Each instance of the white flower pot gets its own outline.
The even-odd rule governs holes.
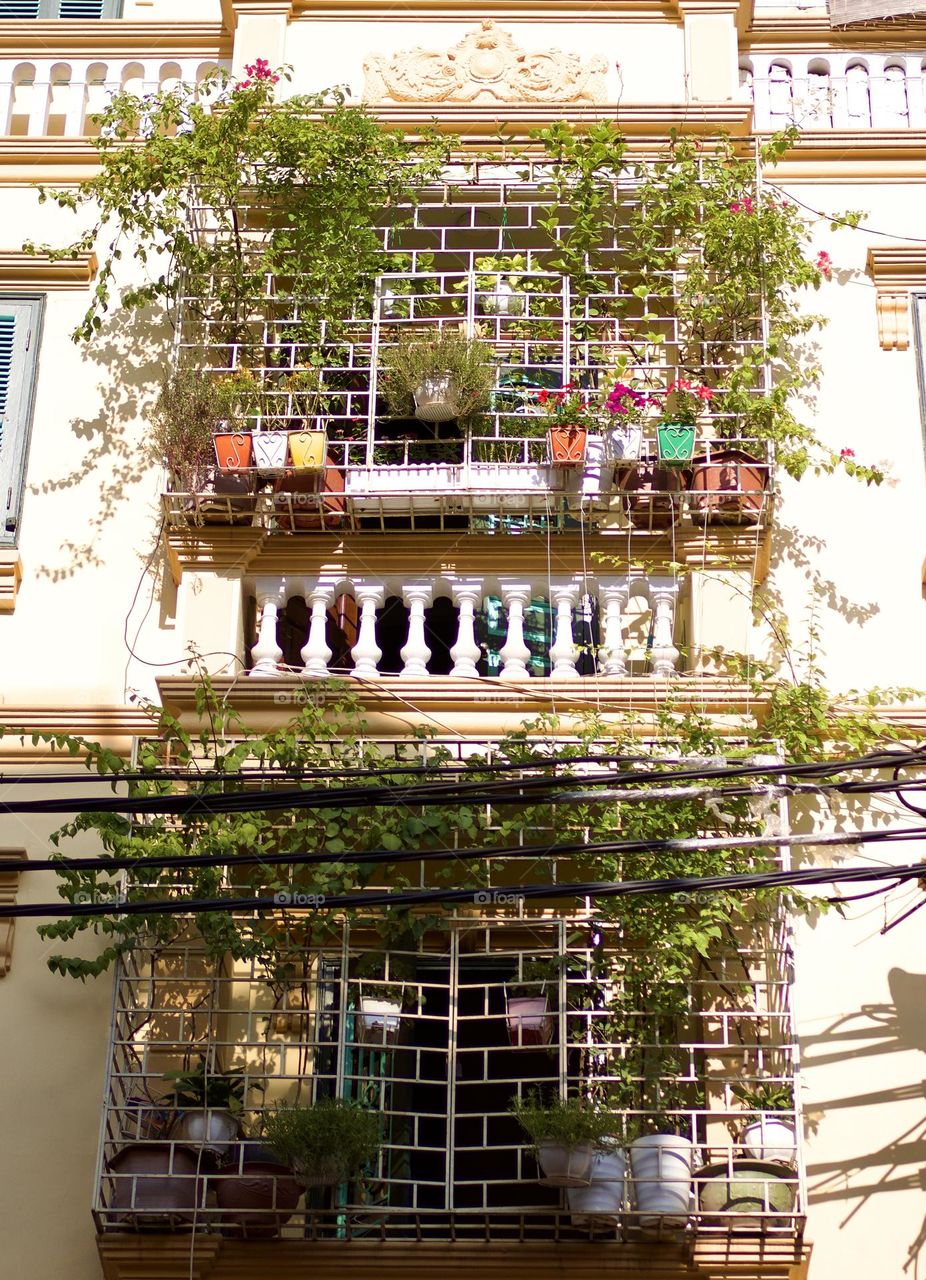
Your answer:
[[[641,424],[627,424],[625,425],[613,425],[604,429],[603,435],[605,444],[606,456],[611,463],[635,461],[640,458],[642,450],[643,429]]]
[[[634,1200],[643,1226],[685,1227],[690,1216],[692,1189],[693,1144],[687,1139],[673,1134],[646,1134],[635,1140],[630,1149],[630,1157]]]
[[[401,1005],[399,1001],[382,999],[368,996],[361,996],[361,1011],[359,1022],[360,1039],[365,1043],[378,1044],[391,1044],[397,1039],[401,1026]]]
[[[442,500],[463,488],[463,466],[456,464],[425,463],[417,464],[378,465],[368,468],[350,469],[347,476],[346,493],[360,505],[384,511],[408,511],[411,505],[409,498],[414,495],[414,510],[439,509]]]
[[[485,314],[504,316],[519,316],[524,313],[525,305],[525,297],[523,293],[516,291],[504,280],[499,280],[492,292],[481,293],[477,295],[479,308]]]
[[[238,1122],[229,1111],[222,1109],[183,1110],[169,1133],[173,1141],[201,1148],[220,1159],[228,1154],[239,1135]]]
[[[596,1151],[593,1156],[590,1172],[591,1184],[587,1187],[569,1187],[566,1193],[567,1205],[575,1225],[586,1226],[599,1222],[606,1226],[618,1223],[623,1200],[626,1166],[625,1153],[621,1150],[607,1152]]]
[[[763,1113],[761,1117],[743,1130],[741,1141],[747,1154],[756,1160],[793,1165],[796,1161],[796,1135],[794,1122],[776,1117],[773,1113]]]
[[[553,1142],[538,1142],[537,1147],[537,1157],[546,1182],[552,1185],[570,1187],[589,1186],[594,1154],[594,1149],[590,1143],[584,1143],[569,1147]]]
[[[285,431],[254,432],[252,436],[255,464],[260,471],[275,470],[281,470],[285,469],[289,433]]]
[[[550,1042],[553,1031],[553,1019],[549,1012],[547,995],[523,997],[508,995],[507,1000],[507,1023],[510,1043],[515,1047],[524,1046],[536,1047]]]
[[[450,373],[434,375],[423,380],[414,392],[415,416],[422,421],[435,422],[448,421],[457,417],[460,411],[459,404],[460,390]]]

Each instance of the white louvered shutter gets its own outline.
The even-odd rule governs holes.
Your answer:
[[[0,542],[15,541],[20,512],[26,459],[42,308],[42,299],[12,298],[0,296],[0,516]]]

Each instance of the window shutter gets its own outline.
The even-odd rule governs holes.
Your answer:
[[[121,16],[121,0],[0,0],[0,20],[15,19],[60,18],[73,21],[96,20],[103,18],[115,18]]]
[[[0,19],[33,19],[39,17],[39,0],[0,0]]]
[[[0,518],[0,543],[14,541],[17,533],[22,496],[42,312],[42,298],[0,297]]]

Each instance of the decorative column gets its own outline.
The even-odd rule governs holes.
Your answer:
[[[304,662],[303,675],[308,678],[325,678],[329,675],[328,664],[332,656],[332,652],[326,641],[327,611],[334,599],[334,589],[331,583],[320,580],[305,594],[310,611],[309,631],[306,644],[301,650],[301,656]]]
[[[599,663],[600,674],[611,676],[627,676],[627,667],[625,654],[623,617],[629,596],[629,584],[628,580],[602,579],[599,583],[600,624],[602,636]]]
[[[670,579],[655,579],[650,582],[650,596],[653,613],[653,643],[651,653],[652,673],[655,677],[670,678],[674,675],[680,651],[673,644],[675,606],[678,589],[678,584]]]
[[[258,615],[258,638],[256,644],[252,647],[251,654],[254,664],[249,674],[253,677],[270,677],[278,675],[278,665],[284,655],[276,639],[279,606],[283,599],[283,582],[279,579],[258,579],[256,586],[256,592]]]
[[[481,580],[455,582],[451,583],[451,593],[453,601],[459,610],[458,632],[457,639],[449,653],[455,663],[451,671],[452,676],[469,678],[478,677],[476,664],[481,655],[481,649],[475,638],[475,611],[482,599],[483,587]]]
[[[576,662],[579,652],[573,637],[573,610],[578,598],[579,590],[578,584],[571,582],[550,584],[551,604],[556,608],[556,620],[555,641],[549,652],[552,665],[551,675],[561,678],[577,678]]]
[[[354,664],[352,672],[353,676],[363,678],[380,678],[377,664],[383,654],[376,641],[376,609],[383,603],[385,592],[384,585],[359,580],[354,582],[354,595],[360,609],[357,641],[351,651]]]
[[[403,599],[409,610],[408,634],[406,643],[399,652],[404,664],[399,676],[411,678],[428,676],[427,662],[431,655],[425,639],[425,608],[431,603],[432,589],[430,583],[411,583],[403,587]]]
[[[526,663],[530,656],[530,651],[523,638],[524,609],[530,602],[532,591],[530,584],[508,582],[502,581],[500,587],[503,602],[507,611],[508,621],[506,641],[498,653],[504,663],[498,678],[505,680],[524,680],[530,678]]]

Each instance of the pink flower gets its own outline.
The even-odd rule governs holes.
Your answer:
[[[705,402],[709,402],[713,399],[714,393],[713,389],[704,385],[702,385],[697,388],[696,393],[699,399]]]
[[[828,253],[824,251],[820,251],[817,255],[814,264],[825,280],[830,280],[832,276],[832,264],[831,259]]]
[[[850,448],[843,448],[840,452],[840,458],[854,458],[855,456],[854,450]]]
[[[744,197],[741,201],[734,201],[729,206],[730,211],[736,213],[743,212],[747,214],[751,214],[754,208],[754,204],[752,199],[748,197]]]

